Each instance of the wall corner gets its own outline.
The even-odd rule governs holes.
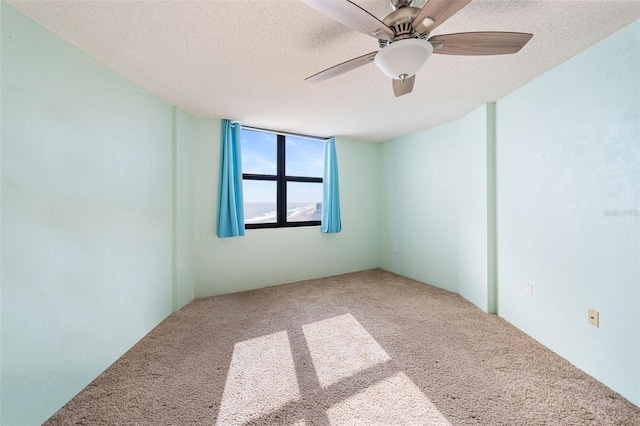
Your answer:
[[[497,175],[496,171],[497,155],[496,146],[497,138],[496,125],[497,111],[495,102],[486,103],[486,126],[487,172],[487,283],[487,312],[493,314],[498,314],[498,298],[497,259]]]

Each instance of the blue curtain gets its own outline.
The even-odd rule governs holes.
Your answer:
[[[241,127],[240,123],[232,123],[228,120],[222,120],[221,153],[221,158],[219,188],[218,221],[218,238],[241,236],[245,235],[242,187],[241,148]]]
[[[340,232],[342,228],[341,223],[339,196],[338,169],[335,145],[335,141],[333,137],[325,144],[324,151],[324,163],[323,194],[322,221],[321,231],[324,233],[336,233]]]

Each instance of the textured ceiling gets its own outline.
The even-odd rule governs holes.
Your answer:
[[[533,33],[534,37],[518,54],[488,57],[433,55],[417,75],[413,93],[399,98],[394,97],[389,79],[372,64],[317,84],[306,83],[304,78],[331,66],[379,49],[376,40],[335,22],[297,0],[209,1],[15,1],[11,4],[65,39],[171,104],[197,116],[235,119],[252,126],[324,136],[333,135],[378,142],[457,119],[484,103],[497,100],[611,34],[640,18],[640,1],[572,0],[476,0],[435,30],[433,35],[469,31],[512,31]],[[354,0],[380,19],[392,11],[387,0]],[[416,0],[416,5],[421,8],[425,0]]]

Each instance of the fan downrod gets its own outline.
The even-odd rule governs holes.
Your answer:
[[[413,0],[390,0],[390,3],[393,9],[396,10],[406,7],[410,7],[413,2]]]

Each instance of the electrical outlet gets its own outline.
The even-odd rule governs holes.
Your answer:
[[[398,245],[396,244],[395,246],[394,244],[393,253],[398,253]]]
[[[599,313],[596,309],[589,308],[588,311],[588,323],[593,326],[597,328],[599,328]]]
[[[525,292],[527,296],[533,296],[533,287],[531,283],[525,283]]]

